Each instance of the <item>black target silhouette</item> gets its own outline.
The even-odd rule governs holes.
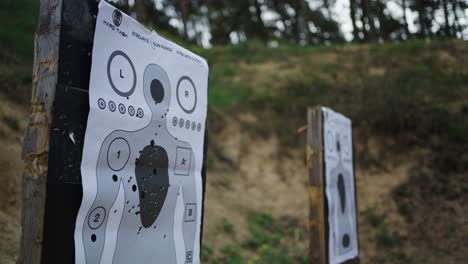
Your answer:
[[[341,208],[342,213],[344,214],[346,210],[346,197],[344,179],[343,174],[340,173],[338,176],[337,186],[338,188],[339,196],[340,200]]]
[[[143,227],[147,228],[151,226],[157,218],[163,206],[168,190],[169,185],[168,162],[168,156],[166,150],[160,146],[155,145],[154,141],[152,140],[149,145],[145,146],[141,152],[140,150],[140,155],[136,162],[135,171],[136,179],[138,186],[140,205],[140,217]]]

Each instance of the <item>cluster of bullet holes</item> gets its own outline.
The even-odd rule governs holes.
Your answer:
[[[161,210],[167,195],[169,184],[169,177],[168,168],[169,164],[167,152],[164,148],[155,144],[154,140],[151,140],[149,145],[145,146],[139,153],[140,153],[139,157],[135,160],[136,167],[135,169],[137,185],[132,185],[132,189],[135,193],[139,189],[139,198],[141,206],[140,215],[143,227],[147,228],[153,225]]]

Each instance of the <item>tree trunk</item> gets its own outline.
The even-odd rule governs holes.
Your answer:
[[[360,19],[361,17],[362,29],[363,35],[363,39],[364,41],[368,41],[369,39],[369,33],[367,27],[368,23],[367,22],[367,17],[364,10],[362,2],[363,0],[362,0],[361,3],[361,9],[362,13]]]
[[[411,35],[409,31],[409,28],[407,20],[407,12],[406,14],[407,5],[406,0],[402,0],[403,17],[404,29],[406,36],[407,39],[409,39]]]
[[[420,32],[421,38],[426,38],[427,36],[425,18],[425,12],[423,4],[419,2],[417,2],[417,3],[418,21],[420,25]]]
[[[257,18],[257,23],[256,23],[259,30],[258,34],[259,34],[261,41],[265,44],[267,44],[268,40],[268,33],[266,29],[265,25],[261,17],[262,12],[261,10],[261,6],[258,0],[254,0],[255,12],[256,20]]]
[[[432,25],[434,20],[435,22],[435,8],[431,8],[430,14],[429,12],[430,17],[427,17],[426,15],[425,23],[426,21],[426,26],[428,29],[429,36],[432,40],[434,37],[434,32],[432,30]]]
[[[380,36],[386,41],[388,41],[390,38],[390,34],[386,20],[386,18],[384,12],[384,3],[381,2],[381,0],[377,0],[379,1],[375,2],[376,6],[377,17],[379,21],[379,26],[380,24],[379,30]]]
[[[442,0],[443,9],[445,22],[444,29],[445,37],[447,37],[452,36],[451,29],[449,22],[448,13],[448,5],[447,0]]]
[[[148,24],[148,18],[145,5],[145,0],[135,0],[134,5],[135,5],[134,8],[138,21],[143,24],[146,25]]]
[[[372,40],[375,38],[376,34],[376,30],[372,15],[370,11],[369,1],[367,0],[361,0],[361,5],[363,16],[363,25],[365,25],[364,20],[367,21],[367,25],[369,26],[369,31],[367,34],[366,39],[371,40]]]
[[[356,21],[356,0],[350,0],[350,15],[352,23],[353,31],[353,39],[354,41],[358,41],[360,40],[359,33],[359,29],[357,28]]]
[[[281,22],[283,23],[284,29],[283,33],[284,35],[283,37],[286,39],[291,40],[292,38],[292,30],[290,25],[289,28],[286,22],[288,20],[289,16],[288,16],[286,11],[282,2],[278,0],[273,0],[273,3],[275,11],[279,14]]]
[[[459,20],[457,12],[457,0],[450,0],[451,5],[453,14],[454,14],[453,34],[453,35],[456,39],[458,37],[457,34],[459,31],[461,35],[462,34],[462,30],[460,24],[459,25]]]

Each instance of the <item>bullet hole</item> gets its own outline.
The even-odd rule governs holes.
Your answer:
[[[116,182],[117,182],[118,178],[117,175],[114,174],[112,177],[113,181]]]
[[[92,234],[91,237],[91,241],[94,242],[98,239],[97,238],[95,234]]]
[[[135,185],[136,184],[132,185],[132,190],[134,193],[137,189],[137,186]]]

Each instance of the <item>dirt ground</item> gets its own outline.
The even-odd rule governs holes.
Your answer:
[[[233,241],[232,237],[221,231],[226,220],[234,226],[236,243],[243,244],[249,235],[247,219],[248,212],[255,211],[268,213],[275,219],[287,219],[306,233],[308,213],[308,200],[306,191],[307,173],[304,162],[304,149],[300,147],[291,147],[283,144],[274,131],[267,135],[256,135],[244,127],[245,122],[256,122],[255,116],[245,113],[227,121],[211,140],[208,161],[208,169],[205,207],[204,240],[216,253]],[[407,237],[411,228],[400,213],[394,197],[394,190],[409,180],[409,176],[416,163],[427,155],[429,151],[422,149],[396,149],[393,142],[388,139],[375,137],[360,129],[356,129],[354,134],[358,199],[359,237],[361,252],[361,263],[379,263],[385,253],[379,245],[379,239],[386,240],[385,235],[389,234],[393,237]],[[21,196],[21,173],[23,165],[20,159],[20,152],[22,136],[27,123],[27,110],[0,97],[0,144],[3,150],[0,154],[0,218],[0,263],[15,263],[18,255],[20,234]],[[307,251],[307,240],[303,240],[299,246],[302,250]],[[409,245],[406,254],[416,254]],[[298,140],[304,142],[303,135],[298,135]],[[382,225],[386,232],[382,235]],[[379,222],[378,227],[373,221]],[[247,251],[247,256],[252,253]]]
[[[283,145],[274,132],[265,137],[250,134],[238,121],[231,120],[216,137],[216,146],[229,162],[219,162],[209,165],[206,194],[204,233],[204,238],[216,251],[231,242],[232,238],[220,231],[223,221],[228,220],[235,227],[237,241],[244,241],[248,236],[247,220],[245,216],[251,211],[259,211],[267,213],[278,219],[286,217],[294,219],[299,226],[305,229],[308,215],[308,200],[306,191],[307,173],[304,162],[304,150],[300,148],[293,149]],[[20,159],[20,152],[22,132],[26,125],[26,111],[20,107],[3,100],[4,104],[0,105],[0,132],[3,136],[0,142],[5,151],[0,154],[0,178],[3,183],[0,187],[0,249],[1,263],[14,263],[17,258],[20,234],[21,178],[22,163]],[[392,189],[407,179],[408,171],[414,159],[401,158],[401,160],[389,159],[380,164],[363,167],[359,157],[365,152],[366,159],[376,160],[381,151],[376,139],[367,139],[364,144],[361,139],[368,138],[356,133],[357,183],[359,212],[360,216],[369,208],[378,208],[391,217],[387,220],[391,226],[398,227],[398,232],[405,233],[404,222],[399,215],[391,194]],[[363,263],[371,263],[367,260],[377,253],[373,241],[374,231],[361,216],[360,219],[360,241]],[[254,117],[245,114],[237,119],[255,121]],[[306,249],[305,242],[300,248]],[[409,155],[421,155],[415,152]]]
[[[15,263],[17,257],[19,245],[21,223],[21,176],[23,165],[20,157],[21,153],[21,148],[22,134],[26,126],[26,110],[0,97],[0,146],[2,146],[2,152],[0,152],[0,247],[0,263],[4,264]]]
[[[282,144],[274,132],[265,137],[249,134],[237,120],[246,120],[243,115],[228,121],[216,138],[220,153],[228,162],[216,164],[208,173],[206,194],[204,239],[213,247],[215,252],[231,242],[231,237],[220,231],[225,218],[235,226],[237,241],[242,245],[247,235],[246,213],[252,210],[270,213],[276,220],[286,217],[295,219],[294,223],[306,230],[308,215],[308,200],[306,189],[308,178],[304,160],[304,148],[291,148]],[[358,199],[359,233],[361,252],[361,263],[375,263],[375,256],[382,255],[376,245],[376,229],[368,224],[366,212],[378,208],[379,214],[385,214],[385,223],[391,232],[395,232],[402,236],[406,235],[408,231],[405,220],[400,214],[392,195],[393,190],[407,180],[411,169],[418,157],[428,154],[423,150],[407,150],[405,156],[391,154],[389,150],[384,148],[380,142],[389,140],[378,139],[360,131],[355,131],[356,170]],[[300,248],[307,250],[307,241],[302,241]],[[302,135],[298,135],[298,139],[303,141]],[[385,144],[391,146],[392,141]]]

